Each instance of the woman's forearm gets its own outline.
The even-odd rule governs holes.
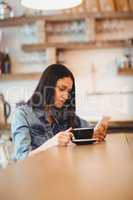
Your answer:
[[[29,153],[29,156],[31,156],[46,150],[49,148],[54,147],[52,146],[57,146],[58,145],[57,138],[55,135],[54,137],[50,139],[43,144],[41,146],[34,150]]]
[[[60,132],[46,142],[36,149],[30,152],[29,155],[30,156],[46,150],[49,148],[53,147],[54,146],[60,145],[61,146],[67,146],[71,140],[72,133],[69,131],[73,128],[70,128],[65,131],[61,132]]]

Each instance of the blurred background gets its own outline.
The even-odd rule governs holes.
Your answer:
[[[133,128],[133,56],[133,0],[84,0],[81,5],[73,8],[64,10],[48,11],[33,10],[22,7],[20,0],[9,0],[7,1],[0,1],[0,119],[1,135],[8,130],[10,133],[10,124],[16,104],[21,101],[26,101],[32,94],[37,84],[43,70],[49,65],[55,63],[63,63],[74,73],[76,81],[76,94],[77,114],[89,121],[94,122],[98,121],[101,116],[106,115],[111,116],[112,126],[127,127]]]

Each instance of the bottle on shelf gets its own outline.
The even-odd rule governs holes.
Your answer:
[[[3,20],[14,16],[13,10],[11,6],[9,6],[7,2],[3,0],[4,1],[0,1],[0,19]]]
[[[133,70],[133,55],[131,58],[131,67]]]
[[[4,53],[2,52],[0,52],[0,76],[2,74],[3,68],[4,55]]]
[[[125,62],[124,63],[124,68],[131,68],[131,64],[132,66],[131,61],[131,52],[130,48],[125,48],[124,51]]]
[[[7,51],[4,55],[3,61],[2,72],[3,74],[7,74],[11,73],[11,60],[10,56],[8,52]]]
[[[65,63],[64,56],[64,52],[61,48],[59,51],[58,49],[56,53],[57,63],[64,64]]]

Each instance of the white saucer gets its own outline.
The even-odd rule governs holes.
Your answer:
[[[72,141],[73,143],[81,145],[82,144],[92,144],[97,141],[96,140],[96,139],[93,138],[89,139],[74,139],[73,137]]]

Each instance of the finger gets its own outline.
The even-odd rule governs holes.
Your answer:
[[[97,142],[100,142],[104,140],[104,136],[101,134],[94,134],[93,138],[96,139]]]
[[[64,133],[63,136],[64,137],[70,139],[71,138],[71,134],[73,133],[69,132],[66,132],[68,133]]]
[[[101,127],[96,128],[96,131],[99,132],[105,132],[106,128],[104,125],[99,126]]]
[[[68,140],[69,138],[69,136],[67,135],[63,135],[63,134],[58,137],[63,140]]]
[[[70,141],[71,139],[73,136],[74,135],[70,132],[68,132],[67,135],[69,137]]]
[[[65,142],[68,143],[70,140],[70,136],[65,134],[61,134],[59,138],[60,139]]]
[[[68,143],[68,141],[63,138],[61,138],[58,140],[59,144],[59,145],[64,146],[66,146]]]
[[[99,138],[100,140],[104,140],[105,137],[104,136],[100,136]]]
[[[93,138],[97,138],[99,134],[99,133],[96,129],[93,134]]]
[[[72,127],[68,128],[65,132],[67,133],[72,131]]]
[[[98,139],[100,143],[101,142],[104,141],[105,137],[104,135],[99,135]]]
[[[99,133],[98,138],[103,139],[105,138],[105,135],[101,134],[100,135]]]
[[[64,132],[68,135],[69,135],[70,140],[71,139],[73,135],[72,132],[72,127],[71,127]]]
[[[101,131],[100,136],[101,136],[105,138],[106,136],[106,131],[102,132]]]
[[[102,127],[97,129],[97,127],[94,131],[94,136],[98,136],[101,135],[105,137],[106,135],[106,131],[105,127],[101,126]]]

